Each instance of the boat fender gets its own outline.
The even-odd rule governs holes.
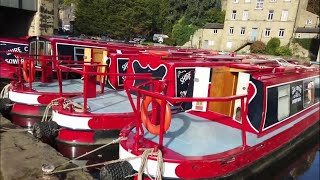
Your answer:
[[[39,139],[50,139],[56,137],[58,134],[59,129],[59,125],[54,121],[48,121],[46,122],[37,122],[33,125],[32,130],[32,132],[33,136]]]
[[[1,114],[6,115],[10,113],[12,108],[12,101],[8,98],[1,98],[0,101],[0,110]]]
[[[134,171],[132,165],[127,161],[122,161],[116,163],[108,164],[101,169],[100,174],[100,180],[129,180],[134,178],[130,176],[133,175]]]

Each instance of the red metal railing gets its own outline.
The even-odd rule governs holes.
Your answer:
[[[70,56],[63,56],[59,55],[59,56],[39,55],[29,55],[21,53],[12,53],[17,57],[18,61],[18,72],[17,70],[18,77],[18,81],[19,83],[23,83],[23,77],[21,71],[22,67],[24,63],[27,63],[27,67],[31,68],[31,61],[35,66],[35,71],[41,71],[41,82],[43,83],[47,82],[48,77],[49,79],[53,77],[53,72],[57,70],[57,65],[60,63],[69,63],[74,62],[71,58]],[[32,87],[33,81],[29,81],[29,91],[32,91]],[[32,72],[29,69],[28,74],[30,78]],[[39,67],[34,64],[39,63]]]
[[[134,87],[125,86],[125,89],[129,98],[130,103],[132,107],[136,117],[136,122],[135,147],[138,152],[138,145],[140,137],[144,135],[144,131],[142,127],[141,114],[141,98],[145,98],[146,96],[150,96],[153,100],[158,98],[161,102],[160,109],[160,121],[159,125],[160,127],[159,142],[156,148],[160,148],[163,146],[164,130],[164,123],[166,103],[170,103],[172,104],[184,102],[204,101],[209,102],[223,102],[232,101],[240,99],[241,101],[241,110],[242,126],[241,124],[243,148],[247,145],[246,141],[246,137],[243,122],[246,117],[248,104],[244,102],[246,98],[247,100],[248,95],[239,95],[224,97],[208,97],[204,98],[188,97],[169,97],[164,94],[161,87],[165,87],[166,82],[158,80],[152,80]],[[137,96],[137,101],[135,105],[131,93],[135,92]],[[150,87],[150,90],[141,89],[147,85]],[[157,108],[152,108],[153,112]]]
[[[61,98],[63,96],[63,92],[62,79],[61,71],[66,71],[76,73],[82,75],[84,81],[83,86],[83,100],[84,98],[83,107],[88,107],[87,106],[88,97],[89,98],[97,97],[96,96],[97,92],[95,89],[97,81],[95,77],[100,76],[100,82],[99,80],[101,92],[99,93],[104,93],[104,89],[106,81],[107,76],[125,76],[127,80],[130,76],[131,78],[138,79],[149,80],[152,78],[152,74],[148,73],[133,74],[127,73],[111,73],[107,72],[108,65],[96,63],[91,64],[87,63],[86,62],[83,66],[82,70],[80,70],[73,67],[79,65],[71,64],[58,65],[58,69],[59,73],[58,77],[59,83],[60,94]],[[84,109],[84,113],[87,113],[87,109],[85,108]],[[104,66],[104,71],[101,72],[101,70]],[[99,70],[100,68],[100,72],[98,72]]]

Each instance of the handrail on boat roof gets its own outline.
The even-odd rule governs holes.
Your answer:
[[[161,80],[150,80],[144,83],[137,86],[130,86],[126,85],[125,89],[134,113],[136,118],[135,124],[136,128],[136,134],[135,143],[136,151],[138,151],[139,144],[139,140],[144,134],[144,130],[142,126],[142,122],[140,113],[141,113],[142,104],[141,99],[146,97],[150,97],[154,100],[159,100],[160,108],[160,118],[159,125],[160,129],[159,138],[159,142],[155,148],[161,148],[163,145],[163,141],[165,130],[165,114],[168,113],[166,109],[168,103],[175,104],[185,102],[192,102],[196,101],[197,102],[201,101],[210,102],[224,102],[236,100],[240,100],[241,102],[240,111],[241,109],[241,118],[244,120],[246,117],[248,110],[248,103],[244,100],[248,98],[247,94],[222,97],[172,97],[166,96],[163,91],[165,86],[166,86],[166,82]],[[241,123],[242,131],[242,136],[243,146],[246,147],[246,139],[244,127],[243,123]],[[131,93],[135,91],[137,103],[134,103]],[[120,136],[125,136],[130,132],[126,130],[121,132]],[[152,108],[152,111],[158,111],[158,108]],[[143,87],[148,87],[149,90],[144,89]],[[157,113],[151,113],[154,114],[159,114]]]

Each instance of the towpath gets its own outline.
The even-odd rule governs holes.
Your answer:
[[[53,176],[45,176],[43,173],[41,168],[43,164],[52,164],[59,165],[63,163],[68,161],[68,159],[64,157],[53,148],[50,146],[34,138],[30,133],[26,132],[18,132],[10,131],[8,132],[0,132],[1,141],[0,142],[0,157],[1,161],[0,168],[0,180],[16,180],[25,179],[29,180],[40,179],[48,179],[52,180],[61,179],[90,180],[93,179],[91,175],[81,170],[69,172],[64,174],[60,174]],[[19,129],[19,127],[15,126],[9,121],[0,115],[0,126],[8,128]],[[75,167],[75,165],[69,163],[68,167]]]

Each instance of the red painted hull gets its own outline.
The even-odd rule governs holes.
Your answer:
[[[10,113],[10,118],[13,123],[20,126],[29,128],[33,126],[36,122],[40,122],[42,119],[43,114],[46,107],[47,106],[43,106],[27,105],[23,104],[15,103],[12,108],[11,112]]]

